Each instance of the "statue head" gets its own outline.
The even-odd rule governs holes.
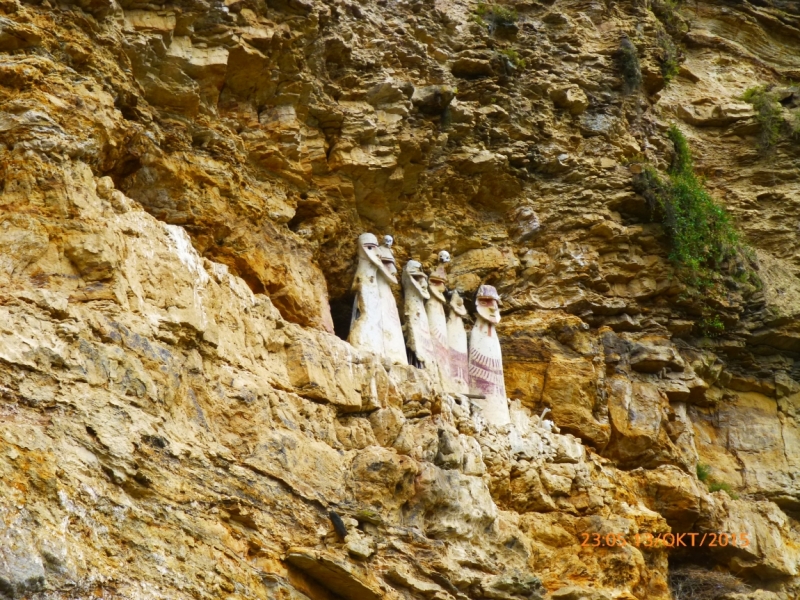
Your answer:
[[[454,290],[452,293],[449,304],[452,311],[459,316],[463,317],[467,315],[467,311],[462,298],[458,292]]]
[[[379,255],[377,238],[374,234],[368,233],[364,233],[359,236],[358,241],[358,254],[360,259],[368,261],[373,264],[382,275],[388,280],[393,283],[398,283],[393,274],[389,271]]]
[[[428,288],[428,280],[422,269],[422,265],[417,261],[411,260],[407,262],[403,272],[403,283],[404,289],[407,294],[416,291],[423,299],[427,300],[431,297]]]
[[[447,279],[447,274],[444,265],[451,260],[448,251],[441,251],[438,256],[439,264],[431,273],[428,279],[430,292],[434,298],[443,304],[447,303],[444,294],[446,289]]]
[[[378,249],[378,253],[387,271],[396,277],[397,271],[396,262],[391,248],[394,240],[393,236],[387,235],[383,237],[384,242],[382,246]]]
[[[496,324],[500,322],[500,307],[499,309],[500,298],[496,290],[493,286],[485,285],[481,285],[477,291],[475,303],[477,312],[479,316],[490,323]]]

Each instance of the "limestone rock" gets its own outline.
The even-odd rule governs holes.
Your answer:
[[[432,114],[442,114],[448,107],[453,99],[455,94],[451,88],[444,86],[425,86],[416,88],[411,99],[415,107],[423,113]]]
[[[0,51],[7,52],[39,45],[42,41],[42,37],[33,27],[19,23],[4,17],[0,17]]]
[[[798,147],[789,130],[800,107],[799,25],[792,2],[704,2],[666,14],[631,3],[472,5],[454,2],[322,2],[318,0],[161,4],[110,0],[0,1],[0,580],[0,595],[19,598],[151,597],[376,598],[611,598],[668,600],[679,561],[751,586],[746,598],[800,598],[797,515],[800,510],[800,400],[797,352],[800,346]],[[442,248],[453,254],[448,283],[470,305],[479,286],[494,286],[504,300],[499,328],[510,422],[498,427],[482,418],[474,398],[458,395],[422,370],[348,346],[356,236],[363,230],[392,235],[398,267],[414,260],[428,273]],[[684,133],[709,196],[724,207],[753,252],[731,253],[699,285],[676,265],[670,235],[632,183],[649,165],[665,173],[675,154],[665,130],[673,123]],[[689,550],[591,546],[592,537],[671,532],[747,534],[750,544]],[[635,37],[643,89],[624,90],[617,53],[623,31]],[[780,124],[769,148],[764,147],[763,113],[743,98],[748,89],[765,90]],[[682,29],[677,75],[664,85],[669,22]],[[330,531],[333,511],[347,524],[343,539]],[[711,470],[705,481],[697,480],[698,464]]]
[[[568,109],[571,114],[578,115],[584,112],[590,105],[585,93],[580,88],[574,87],[561,87],[550,90],[550,97],[557,107]]]
[[[343,561],[338,561],[333,558],[310,551],[306,551],[299,549],[289,549],[286,556],[286,561],[306,573],[318,582],[325,588],[338,595],[354,598],[356,600],[377,600],[381,597],[379,589],[365,581],[352,566]]]

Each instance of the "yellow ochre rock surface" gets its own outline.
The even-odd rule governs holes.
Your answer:
[[[534,600],[796,600],[800,594],[800,364],[800,49],[800,8],[786,0],[670,2],[404,0],[0,0],[0,599]],[[449,282],[470,304],[479,284],[495,286],[503,299],[500,332],[512,424],[490,427],[470,398],[450,396],[420,368],[392,365],[347,343],[359,233],[392,234],[399,269],[412,258],[430,272],[441,249],[450,252]],[[701,182],[739,230],[746,257],[724,263],[709,284],[686,280],[671,254],[670,236],[634,183],[644,169],[668,170],[675,152],[667,130],[674,123],[688,141]],[[682,533],[685,546],[666,547]]]

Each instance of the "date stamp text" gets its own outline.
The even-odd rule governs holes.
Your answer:
[[[607,534],[595,533],[583,533],[579,534],[582,547],[623,547],[629,545],[634,547],[657,548],[702,547],[730,547],[747,548],[750,544],[748,533],[744,532],[740,533],[709,532],[705,533],[645,533],[625,534],[612,532]]]

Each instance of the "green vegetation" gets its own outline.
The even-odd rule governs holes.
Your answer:
[[[651,7],[654,14],[663,25],[666,31],[673,39],[682,37],[688,29],[686,24],[679,14],[678,9],[682,0],[653,0]]]
[[[710,492],[723,491],[730,497],[735,500],[739,498],[738,494],[734,492],[729,484],[723,482],[711,481],[708,485],[708,489]]]
[[[492,25],[502,27],[508,27],[514,24],[518,20],[518,16],[516,10],[512,8],[508,8],[497,4],[493,4],[479,3],[476,10],[477,17],[476,21],[485,25]]]
[[[633,43],[627,36],[623,36],[620,43],[620,47],[617,53],[617,57],[618,65],[623,77],[625,93],[629,94],[638,90],[642,84],[642,76],[638,53],[636,47]]]
[[[657,30],[656,40],[659,48],[658,58],[660,67],[666,85],[678,74],[680,62],[682,58],[682,48],[680,41],[688,29],[686,23],[677,10],[682,0],[653,0],[651,8],[660,23]]]
[[[679,73],[679,64],[681,53],[679,48],[668,33],[663,28],[659,28],[657,32],[657,42],[660,49],[659,58],[660,68],[666,84],[668,84]]]
[[[699,329],[704,336],[711,337],[716,337],[725,332],[725,325],[718,314],[715,314],[709,317],[707,316],[702,318],[698,324]]]
[[[742,95],[741,99],[751,104],[756,112],[756,119],[760,127],[757,142],[759,151],[765,155],[770,153],[781,140],[788,137],[796,140],[800,138],[800,109],[796,108],[790,112],[786,112],[780,102],[782,98],[800,95],[800,88],[795,84],[783,89],[783,95],[773,86],[762,85],[750,88]]]
[[[758,148],[763,153],[769,153],[780,140],[784,123],[782,108],[775,94],[766,86],[757,86],[746,90],[741,99],[751,104],[756,112],[756,119],[760,126],[760,131],[758,137]]]
[[[696,468],[696,472],[698,480],[705,483],[709,492],[723,491],[733,499],[738,499],[739,497],[732,489],[732,487],[727,483],[717,481],[711,477],[711,466],[703,463],[697,463]]]
[[[704,289],[709,286],[713,272],[719,271],[723,262],[741,252],[741,242],[728,214],[723,207],[719,206],[705,189],[703,183],[694,173],[691,153],[686,138],[674,124],[669,130],[668,135],[675,148],[672,163],[668,170],[668,180],[663,180],[654,167],[647,165],[634,182],[635,188],[648,202],[652,217],[663,224],[671,244],[670,258],[678,267],[680,273],[687,282]]]
[[[504,55],[510,62],[513,65],[518,69],[524,69],[526,65],[525,59],[521,58],[518,53],[514,48],[508,48],[499,50],[500,54]]]
[[[696,472],[698,480],[704,482],[708,479],[710,475],[711,469],[710,465],[702,463],[697,463],[696,468]]]

